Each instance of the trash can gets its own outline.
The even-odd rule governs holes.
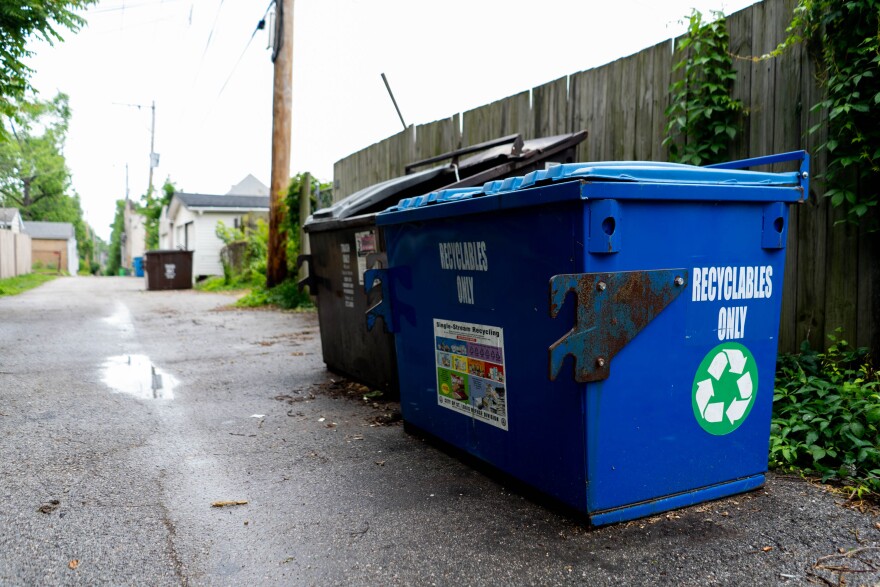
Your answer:
[[[179,250],[158,250],[146,252],[144,265],[146,280],[146,288],[151,291],[162,290],[192,289],[192,263],[193,251]]]
[[[143,257],[133,257],[133,266],[134,272],[136,277],[144,277]]]
[[[315,212],[304,225],[310,244],[311,253],[300,257],[300,263],[307,262],[309,277],[303,282],[316,299],[324,362],[329,368],[365,385],[388,392],[391,397],[397,395],[397,371],[393,336],[380,330],[367,331],[362,317],[371,304],[363,290],[363,272],[372,265],[384,266],[384,238],[375,223],[375,215],[404,197],[422,194],[436,189],[479,185],[488,180],[544,168],[549,162],[573,162],[576,147],[588,134],[584,131],[569,134],[524,141],[517,134],[407,165],[407,171],[452,158],[453,164],[418,171],[365,188],[327,208]],[[477,153],[459,162],[458,156]]]
[[[584,514],[594,525],[613,523],[754,489],[763,484],[767,462],[789,205],[808,196],[808,154],[797,152],[707,167],[635,162],[573,164],[484,185],[482,190],[442,192],[402,201],[376,218],[386,238],[388,266],[365,273],[366,289],[381,287],[382,301],[366,315],[368,323],[382,322],[395,336],[403,418],[406,426],[442,440]],[[799,171],[780,173],[748,171],[744,168],[799,160]]]

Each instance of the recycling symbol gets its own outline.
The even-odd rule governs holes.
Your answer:
[[[746,347],[738,343],[728,342],[714,347],[705,357],[698,368],[693,382],[692,405],[695,417],[700,426],[707,432],[714,435],[724,435],[734,431],[744,422],[754,404],[757,392],[758,374],[754,357]]]

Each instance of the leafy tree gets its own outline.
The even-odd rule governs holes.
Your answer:
[[[290,271],[295,271],[296,260],[300,250],[299,234],[300,226],[300,209],[299,204],[301,187],[305,177],[305,173],[299,173],[291,178],[285,198],[287,209],[284,220],[284,228],[287,234],[287,258]],[[310,174],[310,195],[311,209],[315,211],[318,201],[315,193],[327,193],[331,188],[331,184],[327,182],[322,182]]]
[[[35,37],[43,39],[51,44],[57,41],[64,41],[58,29],[65,28],[75,33],[87,22],[74,11],[94,4],[95,0],[19,0],[15,3],[11,0],[1,0],[0,5],[0,113],[11,117],[16,111],[15,102],[22,100],[30,86],[29,81],[32,70],[22,61],[33,54],[27,47],[28,42]]]
[[[12,204],[20,208],[23,219],[38,220],[35,205],[45,199],[57,199],[63,197],[70,186],[71,176],[63,154],[63,150],[71,114],[67,95],[59,93],[50,101],[21,102],[16,105],[17,109],[14,115],[5,119],[3,126],[13,139],[0,142],[0,193],[7,204]]]
[[[71,190],[71,176],[63,152],[71,113],[66,94],[60,93],[50,101],[23,102],[17,105],[16,114],[4,120],[4,126],[11,140],[5,141],[0,140],[0,204],[18,207],[24,220],[68,222],[74,225],[80,258],[90,264],[93,253],[93,244],[89,229],[84,221],[79,196]]]
[[[112,230],[109,246],[109,254],[106,269],[106,274],[112,276],[118,273],[121,263],[121,239],[125,229],[124,222],[124,213],[126,202],[122,199],[116,201],[116,211],[114,220],[111,226]]]
[[[143,213],[146,219],[145,225],[146,229],[146,250],[152,250],[158,249],[159,243],[159,220],[163,208],[170,204],[172,198],[176,190],[174,183],[167,177],[160,192],[156,193],[151,188],[142,198],[142,202],[139,211]]]

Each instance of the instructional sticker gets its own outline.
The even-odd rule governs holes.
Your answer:
[[[699,366],[695,375],[692,391],[692,406],[695,417],[700,426],[708,433],[719,436],[729,434],[738,428],[745,420],[753,407],[758,390],[758,373],[755,360],[751,352],[743,344],[728,342],[717,346],[708,353]]]
[[[344,305],[348,308],[354,308],[354,281],[353,283],[354,273],[351,267],[350,245],[347,243],[340,243],[340,249],[342,260],[342,286]]]
[[[355,242],[358,268],[357,272],[359,284],[364,285],[363,276],[367,268],[367,256],[377,251],[375,231],[369,230],[355,233]]]
[[[434,319],[434,339],[436,363],[438,405],[461,413],[504,430],[508,430],[506,402],[506,371],[504,362],[503,329],[497,327]]]

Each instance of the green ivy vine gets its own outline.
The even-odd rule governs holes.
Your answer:
[[[880,0],[799,0],[786,42],[777,49],[777,53],[793,42],[804,40],[818,65],[820,83],[825,92],[824,99],[812,106],[813,111],[827,111],[827,120],[809,130],[814,134],[827,123],[828,137],[817,149],[827,151],[827,167],[820,177],[827,185],[825,196],[831,198],[832,206],[844,206],[847,211],[847,221],[858,224],[864,215],[880,201]]]
[[[683,70],[682,78],[670,84],[671,102],[665,113],[667,120],[663,145],[669,147],[670,160],[697,165],[709,164],[726,160],[730,142],[739,134],[743,107],[742,102],[731,97],[732,86],[736,78],[729,49],[729,38],[723,13],[713,12],[714,21],[705,23],[699,11],[693,10],[689,20],[687,35],[676,49],[684,57],[674,65],[673,71]]]

